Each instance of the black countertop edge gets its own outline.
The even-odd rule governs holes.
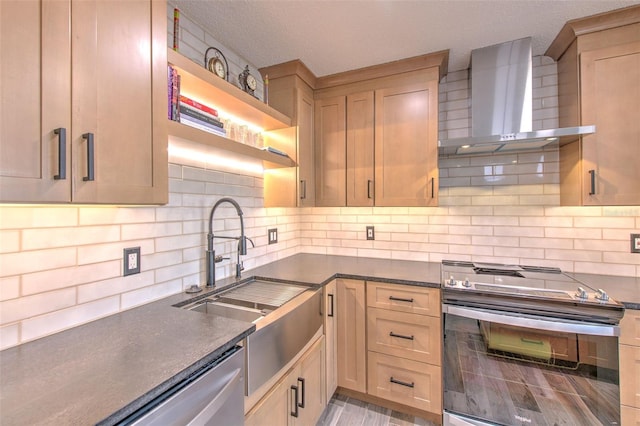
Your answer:
[[[625,309],[634,310],[640,310],[640,303],[628,302],[622,301],[620,302],[624,305]]]
[[[96,426],[104,426],[117,425],[131,415],[158,397],[203,368],[215,363],[219,362],[220,357],[235,346],[250,334],[255,331],[255,325],[219,347],[208,355],[202,358],[182,371],[174,375],[158,386],[110,415],[106,418],[96,423]]]

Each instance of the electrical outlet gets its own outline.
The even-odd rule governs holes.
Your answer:
[[[134,247],[130,248],[124,248],[123,263],[124,266],[123,271],[123,276],[126,276],[134,274],[140,273],[140,247]]]
[[[631,248],[630,252],[633,253],[640,253],[640,234],[630,234],[631,243],[630,244]]]
[[[274,244],[278,242],[278,233],[277,228],[271,228],[273,229],[268,229],[268,244]]]
[[[375,240],[374,227],[375,226],[366,226],[366,239],[369,240]]]

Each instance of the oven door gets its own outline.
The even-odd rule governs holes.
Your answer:
[[[443,351],[444,425],[549,425],[560,424],[583,425],[620,425],[620,417],[617,326],[585,323],[443,304],[444,336]]]

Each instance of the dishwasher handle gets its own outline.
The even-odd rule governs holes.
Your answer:
[[[242,377],[242,368],[238,368],[233,371],[232,377],[227,383],[210,403],[202,409],[199,413],[195,415],[193,419],[186,424],[189,426],[196,426],[205,425],[209,423],[231,396],[235,388]]]

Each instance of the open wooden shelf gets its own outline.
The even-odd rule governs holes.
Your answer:
[[[204,145],[213,147],[245,156],[262,160],[264,168],[269,169],[275,168],[292,167],[297,165],[291,158],[276,154],[251,146],[211,133],[173,121],[169,120],[168,127],[169,141],[171,142],[172,137],[198,143]]]
[[[282,129],[291,126],[291,118],[283,114],[232,84],[218,77],[203,67],[170,48],[169,47],[167,55],[169,63],[177,69],[181,79],[181,93],[213,108],[226,112],[266,130]]]

